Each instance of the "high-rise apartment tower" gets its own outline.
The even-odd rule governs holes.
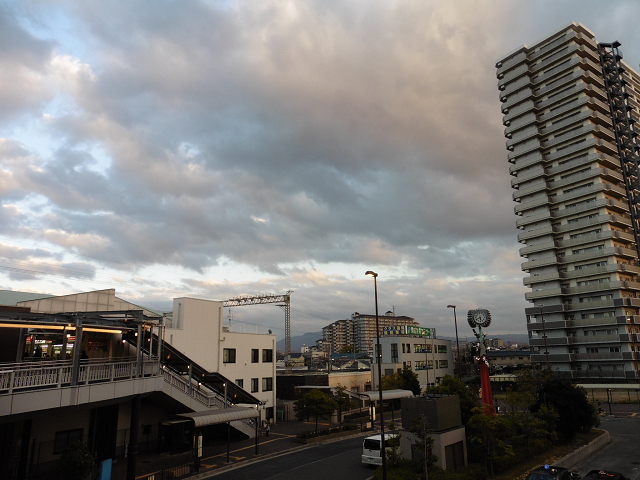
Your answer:
[[[522,269],[528,274],[523,283],[532,289],[525,296],[532,305],[525,310],[533,361],[547,364],[569,378],[584,381],[612,381],[637,380],[640,363],[640,268],[638,261],[640,203],[638,123],[640,108],[640,75],[623,62],[618,43],[598,43],[593,33],[580,24],[573,23],[531,46],[524,46],[500,59],[496,65],[512,184],[521,243]]]

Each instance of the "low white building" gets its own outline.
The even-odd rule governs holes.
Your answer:
[[[403,334],[401,335],[383,335],[380,339],[382,354],[382,377],[401,371],[405,366],[411,369],[417,374],[422,391],[428,386],[436,386],[445,375],[454,375],[452,342],[449,340],[437,339],[432,336]],[[371,366],[372,370],[373,389],[378,389],[378,369],[376,356]],[[431,334],[432,329],[419,329],[423,331],[427,330]]]
[[[223,323],[223,302],[182,297],[174,299],[172,317],[167,323],[165,341],[186,354],[195,362],[210,372],[217,372],[245,390],[264,404],[263,419],[274,419],[276,400],[276,373],[275,352],[276,336],[269,334],[256,334],[231,332]]]

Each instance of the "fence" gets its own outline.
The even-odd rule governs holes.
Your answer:
[[[73,365],[70,361],[53,361],[32,362],[13,364],[4,364],[0,366],[0,394],[6,393],[11,394],[19,390],[54,388],[71,385]],[[136,374],[137,363],[135,359],[125,357],[110,360],[84,361],[79,367],[77,384],[82,385],[133,378]],[[142,375],[147,376],[159,374],[159,361],[156,357],[143,362],[141,369]]]
[[[180,479],[195,473],[194,463],[189,463],[181,465],[168,468],[149,474],[136,477],[136,480],[161,480]]]

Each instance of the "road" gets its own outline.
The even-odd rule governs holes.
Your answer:
[[[611,443],[571,469],[578,472],[582,475],[586,475],[591,470],[600,469],[617,471],[633,480],[640,480],[640,418],[627,418],[601,417],[601,428],[608,431],[612,439]]]
[[[219,480],[301,480],[324,480],[328,479],[335,480],[347,479],[352,480],[365,480],[373,476],[374,468],[367,468],[361,464],[361,452],[363,436],[321,445],[318,445],[260,461],[224,472],[204,477]]]

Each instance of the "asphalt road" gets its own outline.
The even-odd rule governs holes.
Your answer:
[[[612,442],[576,466],[572,470],[578,472],[582,475],[586,475],[590,470],[600,469],[616,471],[621,473],[632,480],[640,480],[640,418],[627,418],[601,417],[601,428],[610,432]]]
[[[374,468],[368,468],[361,464],[361,452],[363,437],[358,437],[345,440],[314,446],[263,460],[216,474],[204,477],[219,480],[324,480],[365,480],[373,476]]]

